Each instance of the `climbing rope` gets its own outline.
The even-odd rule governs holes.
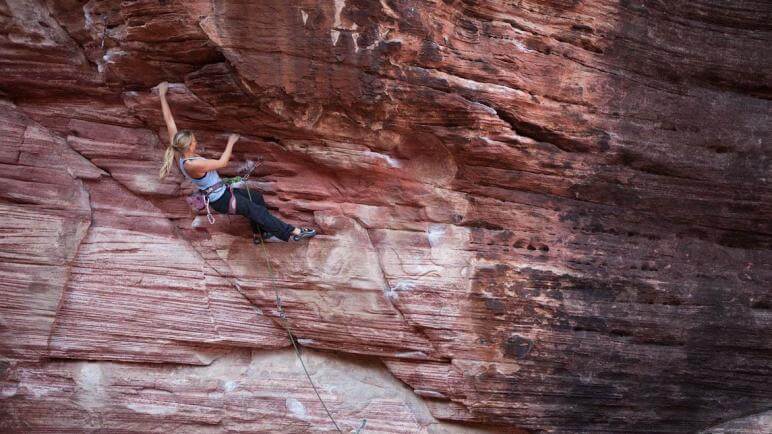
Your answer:
[[[275,297],[276,307],[279,313],[280,321],[289,338],[295,353],[306,377],[322,407],[337,431],[342,434],[343,432],[330,411],[311,377],[300,353],[300,349],[290,326],[281,298],[279,291],[276,287],[276,278],[273,273],[273,269],[268,251],[265,247],[265,241],[262,234],[258,234],[260,241],[260,246],[263,252],[263,256],[273,292]],[[231,179],[230,182],[242,182],[247,191],[247,195],[252,202],[252,194],[247,183],[248,179],[256,167],[253,162],[248,161],[244,168],[240,172],[240,176]],[[245,299],[250,300],[243,292],[240,285],[234,282],[234,287]],[[362,431],[367,423],[367,419],[363,419],[361,424],[354,433],[358,434]]]
[[[265,257],[272,283],[271,285],[275,293],[277,305],[282,324],[287,332],[295,353],[302,366],[304,372],[316,395],[322,406],[338,432],[342,433],[342,431],[323,400],[320,395],[302,359],[299,348],[293,335],[285,314],[278,291],[273,283],[274,279],[268,255],[262,242]],[[238,282],[221,273],[219,269],[211,264],[207,258],[199,252],[201,259],[221,277],[233,285],[237,292],[251,305],[252,304],[249,298]],[[366,418],[360,427],[355,432],[359,434],[366,422]],[[178,229],[175,226],[174,231],[180,236]]]
[[[275,301],[282,325],[286,330],[296,355],[309,382],[323,408],[332,422],[338,432],[343,433],[321,396],[309,373],[303,360],[298,346],[286,315],[279,292],[275,284],[275,279],[269,255],[265,245],[266,240],[264,240],[261,233],[257,235],[260,239],[260,244],[269,274],[271,285],[275,295]],[[251,192],[246,182],[251,173],[251,169],[249,172],[241,176],[249,198],[251,202]],[[366,423],[366,419],[364,419],[362,424],[356,431],[357,434],[363,429]]]
[[[269,274],[272,288],[274,292],[276,305],[280,316],[280,321],[287,332],[296,355],[308,380],[312,387],[319,401],[338,432],[343,433],[321,396],[309,373],[301,356],[300,351],[293,334],[283,307],[280,295],[275,285],[275,280],[268,253],[265,247],[265,241],[262,237],[262,234],[259,234],[261,247]]]
[[[107,18],[104,14],[101,18],[102,20],[102,28],[103,26],[102,32],[100,45],[100,49],[104,49],[104,42],[106,34],[107,28]]]
[[[275,296],[275,301],[281,323],[287,333],[295,354],[299,361],[306,377],[320,403],[337,431],[343,433],[334,417],[319,393],[318,389],[312,379],[302,358],[300,348],[295,338],[285,312],[279,292],[276,286],[275,277],[271,264],[270,257],[265,246],[266,240],[262,239],[262,234],[257,234],[260,238],[260,242],[270,279],[270,284]],[[241,175],[228,180],[229,184],[235,182],[242,182],[247,191],[249,198],[251,202],[251,192],[246,182],[251,174],[255,167],[254,163],[250,162],[240,171]],[[236,280],[230,279],[222,274],[216,267],[211,267],[216,273],[231,283],[237,291],[243,297],[251,304],[250,300]],[[368,419],[363,419],[362,423],[354,432],[359,434],[364,428]],[[207,263],[209,262],[201,255],[202,259]]]

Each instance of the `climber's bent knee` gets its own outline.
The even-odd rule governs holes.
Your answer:
[[[255,201],[250,199],[246,191],[237,189],[233,191],[236,198],[236,213],[246,217],[253,223],[252,227],[254,232],[256,227],[261,229],[284,241],[289,241],[291,235],[294,230],[294,226],[288,224],[273,216],[261,200],[262,204]],[[216,211],[224,214],[228,213],[228,206],[231,195],[230,191],[226,190],[222,196],[216,201],[210,203],[210,206]],[[250,191],[250,195],[255,193]]]

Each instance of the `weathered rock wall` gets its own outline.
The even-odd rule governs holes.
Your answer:
[[[0,225],[2,229],[0,325],[0,428],[13,431],[324,431],[332,428],[294,359],[279,321],[265,256],[251,242],[248,225],[239,217],[218,217],[215,226],[189,214],[181,197],[189,190],[178,173],[162,181],[157,176],[166,135],[154,86],[165,79],[178,127],[194,130],[205,155],[218,156],[228,132],[240,133],[233,163],[262,156],[255,183],[277,214],[291,223],[317,226],[321,234],[307,244],[269,244],[268,253],[289,319],[323,395],[345,431],[368,419],[366,432],[539,431],[689,432],[714,426],[713,431],[766,427],[772,402],[770,285],[772,274],[771,112],[772,7],[764,1],[417,1],[21,0],[0,0]]]

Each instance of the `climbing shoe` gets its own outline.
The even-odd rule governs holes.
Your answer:
[[[300,234],[295,235],[294,233],[292,236],[292,240],[295,241],[300,241],[301,239],[310,238],[316,235],[316,231],[314,229],[308,228],[299,228],[300,230]]]

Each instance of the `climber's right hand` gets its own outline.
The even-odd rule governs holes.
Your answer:
[[[159,94],[161,96],[165,96],[166,92],[167,94],[168,86],[168,82],[164,81],[165,82],[161,82],[158,86]]]
[[[235,143],[240,137],[238,134],[233,133],[229,135],[228,140],[228,145],[231,145]]]

